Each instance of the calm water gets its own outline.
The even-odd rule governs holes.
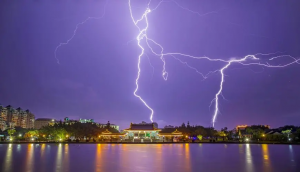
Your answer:
[[[287,172],[300,171],[300,146],[296,145],[277,145],[221,144],[164,144],[148,145],[142,144],[138,145],[126,144],[121,145],[97,144],[0,144],[0,172],[13,171],[19,172],[22,171],[31,172],[35,171],[39,172],[68,171],[91,172],[93,171],[110,172],[173,172],[177,171],[192,172],[208,171],[210,172],[217,171],[244,172],[259,171],[266,172],[270,171]]]

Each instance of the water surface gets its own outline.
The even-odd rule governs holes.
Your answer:
[[[138,144],[0,144],[0,172],[9,172],[13,171],[20,172],[43,172],[66,171],[91,172],[95,171],[108,172],[175,172],[198,172],[202,171],[217,172],[250,172],[254,171],[273,172],[293,172],[300,171],[300,146],[297,145],[235,144]]]

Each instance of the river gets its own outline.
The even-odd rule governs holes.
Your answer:
[[[94,171],[109,172],[201,172],[205,171],[210,172],[261,172],[293,172],[300,171],[300,145],[236,144],[139,144],[67,144],[62,143],[58,144],[0,144],[0,172],[57,172],[61,171],[84,172],[92,172]]]

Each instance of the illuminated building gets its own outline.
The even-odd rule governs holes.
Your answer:
[[[271,128],[270,127],[269,125],[250,125],[252,126],[244,125],[238,125],[233,131],[233,133],[238,134],[238,138],[253,138],[253,132],[250,132],[246,129],[248,128],[252,130],[260,129],[261,130],[265,131]]]
[[[237,132],[239,130],[243,130],[247,128],[249,126],[247,125],[240,125],[236,126],[236,128]]]
[[[0,130],[3,131],[7,129],[7,125],[5,121],[0,121]]]
[[[238,125],[238,127],[237,125],[235,129],[238,131],[239,130],[243,130],[247,128],[248,127],[259,128],[266,129],[270,129],[270,126],[268,125],[250,125],[252,126],[244,125]]]
[[[30,114],[29,110],[26,110],[27,118],[22,120],[26,120],[27,124],[26,128],[34,128],[34,125],[35,117],[31,112]]]
[[[0,114],[1,112],[0,119],[0,128],[3,127],[4,123],[8,123],[10,127],[20,127],[29,129],[34,127],[35,116],[28,110],[25,111],[20,108],[15,109],[11,106],[9,105],[5,107],[1,106],[0,107]]]
[[[108,128],[113,128],[119,131],[119,126],[114,124],[110,124],[109,120],[107,124],[99,124],[101,123],[97,124],[98,127],[103,128],[107,128],[110,127]]]
[[[147,123],[144,121],[143,121],[140,123],[138,124],[153,124],[155,128],[158,128],[158,124],[155,122],[151,123]]]
[[[35,124],[34,128],[37,129],[39,129],[43,127],[44,126],[50,126],[48,125],[53,126],[55,124],[55,120],[54,119],[46,118],[39,118],[35,120]]]
[[[125,140],[123,141],[136,142],[152,142],[175,141],[179,140],[177,139],[183,136],[183,134],[181,132],[174,128],[169,128],[169,130],[165,130],[164,132],[160,132],[162,131],[156,127],[157,125],[157,123],[147,123],[144,122],[136,124],[131,123],[129,128],[123,130],[125,135],[123,136]]]
[[[113,128],[119,131],[119,126],[114,124],[110,124],[108,120],[108,123],[107,124],[95,123],[94,120],[95,119],[81,119],[81,118],[78,120],[69,119],[68,117],[65,117],[63,122],[68,125],[71,125],[77,122],[84,123],[92,123],[97,125],[98,127],[102,128],[106,128],[108,127]],[[59,123],[59,121],[55,122],[58,123]]]
[[[94,119],[81,119],[81,118],[78,120],[69,119],[69,117],[65,117],[64,119],[64,123],[68,124],[72,124],[76,122],[85,123],[94,123]]]
[[[127,134],[121,133],[115,133],[111,132],[107,129],[99,135],[99,138],[104,141],[108,140],[111,141],[118,141],[122,140],[125,136]]]
[[[152,141],[152,139],[159,139],[159,135],[158,134],[161,130],[155,127],[154,123],[145,123],[135,124],[131,123],[130,126],[130,128],[124,130],[124,131],[126,134],[125,140],[126,139],[127,139],[135,141],[135,140],[142,141]]]
[[[79,119],[79,122],[82,123],[94,123],[94,120],[92,119]]]
[[[77,120],[69,119],[69,117],[65,117],[63,123],[67,125],[71,125],[77,122],[79,122],[79,120]],[[56,121],[56,123],[60,123],[63,121]]]
[[[177,142],[179,140],[177,139],[183,136],[182,132],[181,132],[176,129],[175,131],[171,132],[161,132],[158,134],[160,138],[160,140],[166,141],[170,141],[174,142],[173,141]]]

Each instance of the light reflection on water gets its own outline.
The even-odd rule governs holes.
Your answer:
[[[12,155],[12,151],[13,147],[12,144],[9,144],[7,148],[6,153],[5,159],[4,166],[3,166],[5,171],[11,171],[12,159],[13,158]]]
[[[102,165],[102,161],[101,148],[101,144],[97,144],[96,154],[95,163],[95,169],[97,172],[101,172],[102,170],[101,171]]]
[[[65,144],[59,144],[6,144],[0,145],[0,172],[23,171],[27,172],[42,171],[94,171],[99,172],[103,171],[142,172],[146,172],[183,171],[187,172],[200,171],[266,171],[297,171],[300,167],[300,145],[270,145],[264,144],[260,145],[244,144],[185,144],[124,144]]]
[[[184,159],[185,163],[184,161],[185,167],[186,167],[184,171],[189,172],[191,172],[191,166],[190,151],[190,147],[189,146],[191,145],[186,143],[185,146],[185,161]]]
[[[56,171],[62,171],[62,162],[63,164],[62,159],[62,145],[60,142],[57,149],[56,160],[55,168],[56,166]]]
[[[262,150],[263,160],[264,168],[263,166],[264,171],[272,171],[272,166],[271,166],[269,151],[268,146],[269,145],[265,144],[260,145],[262,146]]]
[[[26,156],[25,160],[26,162],[25,167],[25,171],[28,172],[33,171],[34,164],[34,160],[33,159],[35,151],[34,144],[27,144]]]
[[[246,168],[248,172],[250,172],[254,171],[253,166],[253,164],[251,152],[251,146],[248,144],[246,144]]]

